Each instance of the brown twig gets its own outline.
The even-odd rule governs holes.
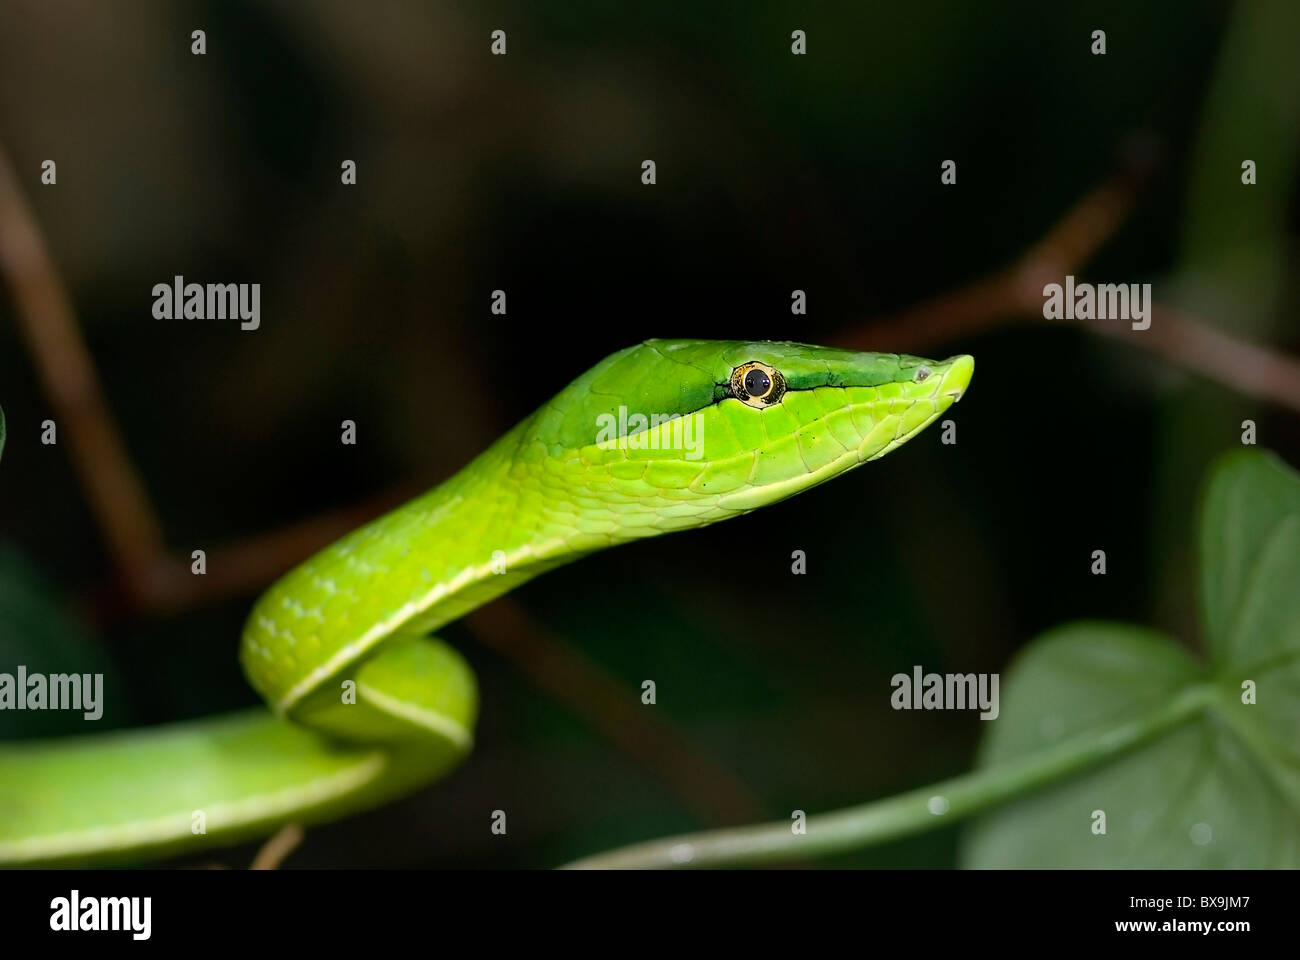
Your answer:
[[[283,827],[263,844],[250,865],[250,870],[275,870],[280,868],[284,861],[303,841],[305,833],[301,825],[292,823]]]
[[[1042,288],[1087,262],[1115,233],[1130,213],[1145,177],[1145,168],[1133,167],[1116,174],[1081,198],[1047,233],[1006,269],[961,289],[927,300],[898,314],[867,324],[856,323],[835,339],[837,343],[854,349],[904,351],[950,340],[1003,323],[1036,314],[1041,318]]]
[[[56,429],[68,438],[74,468],[114,562],[129,589],[140,594],[148,592],[148,581],[164,548],[160,522],[151,507],[143,485],[126,452],[120,433],[105,401],[93,361],[81,335],[67,291],[45,247],[41,233],[25,201],[9,159],[0,146],[0,267],[14,298],[17,323],[27,343],[55,417]]]
[[[519,606],[508,598],[501,598],[469,615],[466,622],[479,640],[506,658],[529,677],[535,686],[554,697],[661,778],[706,823],[750,822],[762,818],[761,807],[745,785],[698,748],[662,716],[660,707],[642,704],[638,693],[611,677],[571,645],[562,642],[527,617]]]
[[[848,328],[835,342],[854,349],[911,351],[1010,323],[1075,323],[1084,328],[1145,350],[1243,394],[1300,412],[1300,362],[1275,350],[1240,340],[1166,303],[1153,305],[1149,330],[1133,331],[1127,321],[1105,320],[1048,321],[1043,318],[1043,287],[1081,268],[1122,226],[1133,206],[1145,177],[1145,167],[1134,167],[1117,174],[1076,203],[1047,234],[1007,268],[962,289],[927,300],[899,314]]]
[[[1300,412],[1300,361],[1279,352],[1238,339],[1167,304],[1157,303],[1152,309],[1150,329],[1132,332],[1127,322],[1098,321],[1076,321],[1091,330],[1145,349],[1184,368],[1228,387],[1236,392]]]
[[[243,538],[207,551],[205,576],[191,574],[189,559],[163,554],[157,557],[149,579],[149,591],[137,599],[137,608],[158,616],[179,613],[218,599],[255,593],[318,550],[418,493],[418,489],[402,485],[351,507],[326,513],[270,531]]]

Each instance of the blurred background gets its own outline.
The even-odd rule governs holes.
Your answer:
[[[88,476],[104,464],[72,437],[90,400],[24,311],[23,266],[11,257],[0,283],[0,401],[10,428],[0,472],[0,664],[104,670],[108,699],[100,730],[198,717],[256,703],[234,656],[244,615],[270,579],[336,535],[445,477],[602,356],[647,337],[769,338],[977,359],[951,447],[932,429],[889,458],[791,501],[724,525],[625,547],[547,575],[512,594],[507,608],[440,631],[474,666],[483,699],[475,752],[452,777],[388,808],[311,830],[289,866],[545,867],[637,839],[854,805],[969,770],[981,730],[976,713],[892,711],[889,678],[900,671],[996,672],[1039,631],[1077,617],[1117,618],[1161,627],[1197,649],[1193,510],[1205,464],[1256,421],[1260,443],[1300,465],[1300,409],[1284,358],[1300,350],[1296,253],[1300,6],[1286,0],[983,4],[930,0],[901,4],[280,2],[6,3],[0,9],[0,141],[16,191],[44,240],[155,523],[114,539]],[[1043,321],[1041,287],[1070,273],[1096,283],[1151,283],[1163,313],[1146,333]],[[234,321],[155,320],[151,288],[179,274],[195,282],[260,282],[262,328],[242,333]],[[835,865],[942,867],[955,863],[957,827],[828,861]],[[5,712],[0,738],[57,734],[66,716]],[[179,862],[247,864],[256,844]],[[1232,344],[1264,347],[1280,366],[1244,365]],[[187,572],[190,550],[208,551],[209,576],[199,588]],[[508,811],[508,839],[488,832],[491,810]],[[790,315],[791,290],[807,291],[808,316]],[[339,445],[341,420],[357,421],[358,444]],[[658,684],[657,707],[638,704],[643,679]],[[59,445],[39,443],[44,419],[59,422]],[[1092,550],[1107,551],[1108,576],[1090,575]],[[507,56],[489,55],[493,29],[507,31]],[[1258,184],[1241,185],[1241,160],[1258,162]],[[492,290],[507,291],[508,315],[490,314]],[[806,30],[808,55],[791,55],[793,29]],[[807,575],[790,574],[793,549],[807,552]],[[57,161],[57,186],[40,184],[44,160]],[[957,185],[940,184],[942,161],[957,162]],[[356,161],[357,185],[340,184],[342,161]],[[192,30],[206,31],[207,54],[191,55]],[[641,184],[642,160],[657,162],[657,184]],[[1106,55],[1090,53],[1095,29],[1106,30]]]

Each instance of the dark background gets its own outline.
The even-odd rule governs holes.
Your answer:
[[[1224,59],[1271,64],[1290,17],[1281,2],[780,4],[776,3],[50,3],[6,1],[0,11],[0,136],[71,293],[103,386],[174,552],[183,556],[443,478],[603,355],[648,337],[775,338],[836,345],[908,307],[1001,270],[1040,238],[1081,196],[1138,157],[1149,175],[1121,229],[1077,274],[1082,281],[1154,283],[1155,295],[1240,338],[1296,352],[1295,164],[1299,75],[1223,73]],[[932,356],[974,353],[977,374],[957,409],[958,445],[941,446],[937,427],[889,458],[791,501],[728,524],[625,547],[547,575],[513,595],[530,620],[636,697],[643,678],[658,682],[657,713],[749,799],[707,819],[680,786],[693,762],[668,779],[460,624],[441,631],[474,665],[483,698],[476,751],[453,777],[391,807],[311,831],[290,866],[542,866],[668,832],[839,808],[968,770],[982,726],[974,714],[891,711],[889,677],[899,671],[994,672],[1039,631],[1077,617],[1109,617],[1160,626],[1197,648],[1192,510],[1206,462],[1240,442],[1240,421],[1255,418],[1261,443],[1300,463],[1296,414],[1201,378],[1123,339],[994,316],[979,331],[903,349]],[[36,570],[113,670],[108,727],[191,718],[255,703],[234,654],[255,588],[159,614],[117,595],[110,558],[63,447],[40,446],[39,422],[52,415],[6,296],[0,298],[0,399],[11,430],[0,475],[0,536],[10,567]],[[244,334],[233,321],[155,321],[150,289],[178,274],[196,282],[260,282],[263,326]],[[958,834],[955,827],[832,861],[853,865],[951,866]],[[0,664],[31,640],[0,622]],[[1259,186],[1239,185],[1242,158],[1261,161]],[[185,861],[247,863],[253,847]],[[808,291],[809,316],[790,316],[792,289]],[[489,32],[507,30],[508,56],[489,55]],[[508,838],[488,833],[495,808],[509,812]],[[358,422],[358,445],[339,445],[340,420]],[[58,161],[58,186],[40,186],[40,163]],[[1089,574],[1092,550],[1107,550],[1108,576]],[[808,32],[808,55],[789,54],[793,28]],[[1089,53],[1091,30],[1107,30],[1107,56]],[[790,575],[791,550],[808,552],[807,576]],[[190,30],[207,31],[207,55],[190,55]],[[495,288],[508,292],[508,316],[488,312]],[[343,159],[357,161],[357,186],[338,182]],[[958,162],[957,186],[939,184],[944,159]],[[641,160],[657,161],[658,184],[641,185]],[[30,737],[9,715],[0,735]]]

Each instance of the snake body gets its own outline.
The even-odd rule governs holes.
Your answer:
[[[470,750],[478,705],[474,676],[457,652],[430,635],[435,629],[549,569],[610,546],[735,517],[800,492],[897,448],[942,414],[965,391],[974,367],[969,355],[938,362],[903,355],[862,353],[784,342],[652,340],[613,354],[594,366],[441,485],[349,534],[282,577],[254,604],[243,634],[240,657],[248,679],[271,707],[163,727],[0,746],[0,864],[139,859],[252,838],[289,821],[315,823],[383,803],[449,772]]]

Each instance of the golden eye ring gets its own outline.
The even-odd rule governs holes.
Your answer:
[[[751,361],[742,364],[733,369],[730,380],[730,384],[732,396],[749,406],[762,409],[779,402],[786,389],[785,380],[781,372],[766,364],[758,361]]]

